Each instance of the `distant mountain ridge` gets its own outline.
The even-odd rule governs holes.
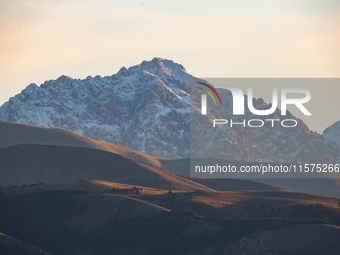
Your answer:
[[[66,129],[94,139],[122,145],[137,151],[153,154],[172,159],[186,158],[190,157],[190,122],[192,121],[192,128],[200,129],[195,124],[194,118],[200,115],[200,101],[198,96],[190,99],[190,82],[196,78],[186,72],[183,66],[172,61],[159,58],[155,58],[150,61],[144,61],[139,65],[128,68],[122,67],[118,73],[111,76],[101,77],[88,77],[83,80],[62,76],[55,80],[46,81],[39,88],[36,84],[31,84],[19,94],[13,97],[0,108],[0,120],[19,123],[23,123],[45,127]],[[324,136],[310,131],[302,121],[297,119],[299,123],[298,128],[293,132],[279,127],[271,129],[265,127],[257,129],[245,128],[219,128],[217,132],[223,132],[225,138],[222,142],[214,140],[212,134],[201,137],[207,145],[200,151],[194,151],[199,156],[214,157],[242,161],[260,161],[322,163],[339,161],[340,149],[333,141],[325,140]],[[227,118],[231,116],[232,102],[231,92],[227,90],[217,89],[223,101],[223,107],[217,108],[208,101],[208,122],[215,118]],[[268,106],[261,98],[254,101],[254,107],[264,109]],[[280,110],[278,109],[269,117],[280,118]],[[245,118],[254,118],[246,107]],[[190,121],[190,107],[195,110]],[[290,114],[286,118],[296,118]]]

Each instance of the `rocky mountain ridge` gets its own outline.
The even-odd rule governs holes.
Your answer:
[[[56,128],[63,128],[94,139],[123,145],[135,150],[173,159],[190,157],[190,133],[201,137],[200,142],[205,144],[204,148],[194,147],[191,140],[192,156],[198,156],[213,157],[243,161],[308,162],[326,163],[339,161],[339,148],[333,141],[327,140],[324,136],[311,131],[302,121],[289,114],[286,118],[292,118],[297,120],[299,124],[294,130],[278,126],[274,128],[266,126],[259,128],[219,126],[215,129],[206,129],[197,121],[200,116],[200,92],[192,85],[197,79],[186,72],[184,67],[169,60],[155,58],[129,68],[122,67],[116,75],[102,77],[88,77],[82,80],[62,76],[55,80],[46,81],[40,87],[32,83],[19,94],[13,97],[0,108],[0,120]],[[208,99],[208,113],[206,117],[206,125],[211,125],[213,119],[220,118],[227,119],[231,117],[232,99],[230,90],[217,89],[223,102],[223,107],[217,107]],[[261,99],[253,99],[255,108],[264,109],[270,107]],[[252,115],[246,106],[245,119],[264,119],[264,117]],[[280,110],[276,109],[275,113],[265,118],[276,118],[281,119]],[[222,136],[222,140],[216,138]]]

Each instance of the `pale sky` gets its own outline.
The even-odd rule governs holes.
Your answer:
[[[232,0],[189,1],[185,0],[127,0],[123,1],[105,0],[0,0],[0,105],[32,83],[39,85],[46,80],[55,79],[62,75],[78,78],[99,75],[103,76],[115,74],[122,66],[128,67],[156,57],[170,59],[186,67],[187,72],[197,77],[340,77],[340,0],[334,0]]]

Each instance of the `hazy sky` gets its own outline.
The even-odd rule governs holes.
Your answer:
[[[170,59],[185,66],[188,72],[198,77],[340,77],[340,0],[241,0],[237,1],[221,0],[200,1],[174,0],[126,0],[122,1],[106,0],[0,0],[0,105],[32,83],[41,84],[46,80],[58,78],[62,74],[77,78],[85,78],[89,75],[113,75],[123,66],[137,65],[144,60],[150,60],[155,56]]]

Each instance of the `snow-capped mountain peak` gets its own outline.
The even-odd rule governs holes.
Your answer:
[[[20,93],[0,107],[0,120],[30,124],[40,126],[66,129],[95,139],[123,145],[138,151],[159,155],[169,158],[182,158],[190,156],[190,122],[195,120],[190,117],[190,107],[200,116],[200,93],[190,101],[190,80],[196,78],[187,73],[183,66],[172,61],[160,58],[155,58],[150,61],[144,61],[140,64],[128,68],[123,67],[115,74],[111,76],[89,76],[85,79],[73,79],[64,75],[55,80],[46,81],[39,87],[32,83]],[[255,130],[247,128],[241,129],[237,128],[215,129],[225,135],[223,142],[214,140],[214,134],[203,136],[206,146],[198,154],[210,157],[217,157],[242,161],[315,162],[313,161],[333,162],[339,158],[339,148],[325,140],[323,136],[316,133],[312,133],[302,121],[298,119],[299,127],[292,133],[279,127],[274,129],[260,128]],[[210,122],[215,118],[226,118],[231,116],[232,102],[231,92],[227,90],[217,89],[223,101],[223,107],[217,111],[213,104],[208,106]],[[254,104],[257,109],[271,108],[261,99],[254,100]],[[280,118],[280,111],[278,108],[273,114],[272,118]],[[245,118],[253,117],[247,108]],[[288,118],[295,118],[289,114]]]

